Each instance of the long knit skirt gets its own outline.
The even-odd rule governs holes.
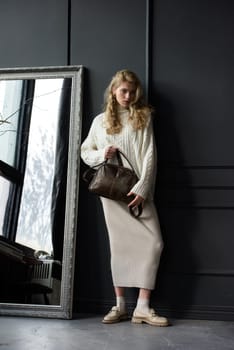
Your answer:
[[[143,212],[140,218],[136,219],[130,215],[129,210],[126,204],[101,197],[107,229],[109,237],[111,257],[111,268],[114,287],[132,287],[143,288],[152,290],[155,286],[156,277],[163,245],[158,217],[153,201],[145,202]]]

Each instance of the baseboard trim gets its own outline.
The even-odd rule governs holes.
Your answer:
[[[170,318],[179,319],[211,320],[224,321],[234,321],[234,306],[218,306],[196,305],[178,305],[171,308],[167,305],[157,305],[157,312]],[[103,300],[84,298],[78,298],[74,300],[74,306],[73,310],[74,314],[84,313],[93,314],[105,314],[114,304],[114,299]],[[134,310],[135,304],[131,300],[127,300],[128,309],[130,313]]]

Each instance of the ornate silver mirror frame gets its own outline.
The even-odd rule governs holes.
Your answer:
[[[64,79],[68,78],[71,84],[69,108],[70,111],[68,133],[69,134],[67,160],[67,175],[65,191],[64,229],[63,246],[60,292],[59,302],[51,305],[31,302],[32,303],[2,302],[0,299],[0,315],[28,316],[54,318],[59,318],[68,319],[72,318],[73,287],[75,254],[76,237],[79,185],[80,152],[82,113],[82,86],[83,66],[60,66],[58,67],[15,68],[13,69],[0,69],[0,81],[18,80],[25,81],[29,81],[45,79]],[[1,113],[0,122],[4,119]]]

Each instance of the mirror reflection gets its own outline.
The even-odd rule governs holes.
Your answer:
[[[0,223],[0,276],[1,280],[0,303],[44,304],[51,305],[60,305],[62,269],[66,192],[66,179],[68,156],[69,127],[72,78],[47,78],[46,79],[0,80]]]

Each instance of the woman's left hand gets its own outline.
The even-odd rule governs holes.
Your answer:
[[[105,150],[105,159],[110,159],[114,157],[118,148],[114,146],[108,146]]]
[[[135,197],[128,205],[128,207],[134,207],[132,208],[139,206],[137,205],[141,204],[143,205],[144,201],[144,198],[140,196],[135,194],[136,193],[130,192],[126,195],[129,196],[135,196]]]

